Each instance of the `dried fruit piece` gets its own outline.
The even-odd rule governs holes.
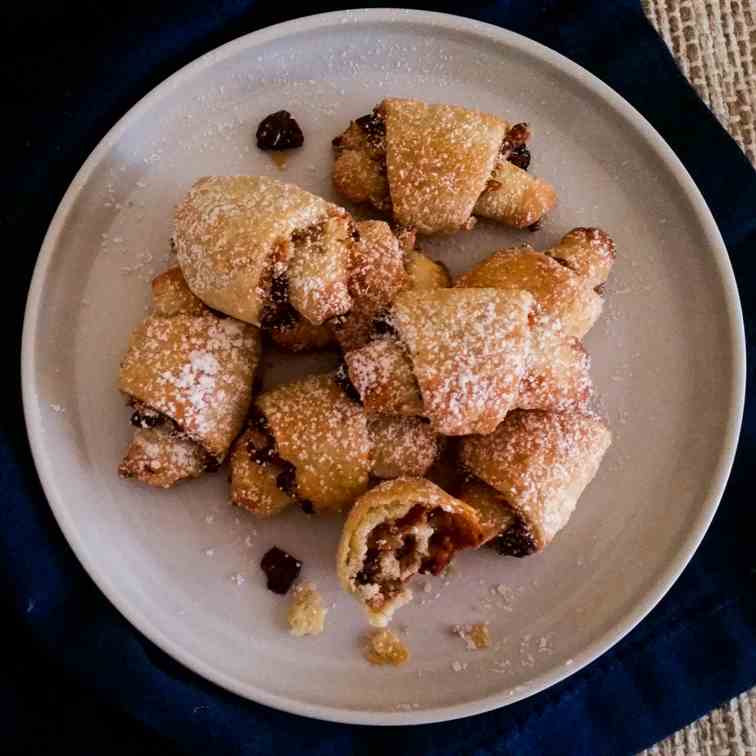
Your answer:
[[[267,586],[269,590],[282,595],[287,593],[299,575],[303,564],[294,557],[281,549],[275,546],[266,552],[261,561],[261,567],[267,578]]]
[[[297,122],[287,110],[281,110],[267,116],[260,123],[256,133],[257,147],[262,150],[281,150],[302,147],[304,140],[304,135]]]

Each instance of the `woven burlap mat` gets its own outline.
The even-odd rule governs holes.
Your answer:
[[[672,52],[679,66],[717,118],[739,144],[752,163],[756,166],[756,0],[642,0],[645,12]],[[756,687],[734,699],[649,749],[643,751],[642,756],[756,756]]]

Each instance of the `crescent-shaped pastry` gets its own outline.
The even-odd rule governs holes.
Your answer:
[[[509,161],[514,149],[522,147],[530,132],[522,123],[512,128],[505,120],[479,111],[451,105],[431,104],[416,100],[389,98],[378,105],[372,113],[352,122],[347,130],[333,142],[336,153],[332,179],[337,190],[353,202],[369,202],[378,209],[392,214],[395,221],[425,234],[456,231],[473,226],[475,213],[520,228],[532,225],[554,206],[557,197],[552,187]]]
[[[264,418],[264,427],[268,433],[270,452],[288,464],[287,480],[279,480],[279,485],[294,498],[311,504],[316,511],[339,510],[349,505],[367,489],[370,461],[370,443],[364,411],[358,404],[348,399],[331,374],[309,376],[274,388],[258,397],[255,404]]]
[[[599,229],[581,229],[569,232],[556,247],[542,253],[527,247],[522,247],[499,250],[456,280],[455,287],[490,287],[510,290],[525,289],[533,295],[542,313],[561,323],[565,335],[581,339],[600,316],[604,299],[594,290],[606,281],[615,256],[614,244],[607,234]]]
[[[132,332],[128,350],[121,363],[119,387],[135,410],[131,422],[139,428],[120,468],[121,476],[138,478],[152,485],[168,487],[184,477],[197,477],[205,468],[217,466],[242,428],[251,400],[251,388],[259,354],[259,338],[256,329],[232,319],[217,317],[192,295],[176,268],[157,277],[153,282],[153,312]]]
[[[369,415],[423,416],[429,418],[434,429],[447,435],[492,432],[508,411],[517,408],[563,410],[586,408],[591,396],[590,359],[580,343],[563,335],[560,323],[540,313],[531,313],[522,291],[507,290],[483,299],[468,296],[473,289],[440,290],[433,292],[404,292],[395,301],[389,321],[397,333],[377,338],[363,347],[346,353],[344,358],[351,383]],[[493,325],[495,309],[489,306],[493,300],[509,303],[515,321]]]
[[[192,292],[208,306],[241,320],[259,326],[266,320],[274,323],[279,309],[285,304],[316,326],[349,310],[351,303],[348,291],[348,259],[352,222],[345,210],[294,185],[263,176],[215,176],[199,179],[177,207],[173,240],[182,272]]]
[[[463,486],[459,496],[478,511],[486,539],[502,554],[524,556],[542,550],[567,523],[583,491],[593,478],[611,441],[611,434],[602,421],[596,417],[575,412],[517,411],[509,414],[493,434],[486,436],[470,436],[460,442],[460,462],[472,477]]]
[[[477,515],[473,508],[449,495],[428,480],[414,478],[402,478],[385,482],[363,495],[350,512],[344,526],[337,554],[337,573],[343,589],[356,596],[364,605],[371,625],[382,627],[388,624],[394,612],[413,598],[408,582],[417,573],[438,575],[449,563],[456,552],[465,548],[475,548],[481,543],[482,535]]]
[[[441,440],[424,419],[383,416],[369,419],[359,404],[349,398],[340,386],[337,375],[314,376],[279,387],[259,397],[256,409],[247,428],[234,445],[231,456],[231,501],[263,517],[274,515],[297,501],[308,511],[324,511],[345,507],[366,489],[369,474],[377,478],[389,478],[411,475],[423,476],[435,461],[442,444]]]

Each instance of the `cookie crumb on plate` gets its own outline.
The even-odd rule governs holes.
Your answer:
[[[321,597],[314,584],[307,582],[295,586],[293,600],[288,612],[288,622],[291,634],[297,637],[308,635],[317,635],[323,632],[326,616],[328,609],[322,606]]]
[[[388,629],[383,629],[372,634],[368,637],[365,650],[365,657],[371,664],[378,665],[388,665],[397,666],[406,662],[409,657],[409,652],[407,648],[399,638]]]
[[[488,623],[484,622],[478,623],[453,626],[452,631],[465,641],[468,650],[481,650],[490,647],[490,636]]]

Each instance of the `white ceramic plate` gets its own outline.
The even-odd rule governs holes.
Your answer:
[[[713,515],[731,464],[740,422],[744,387],[744,341],[736,287],[721,237],[701,196],[674,155],[641,116],[598,80],[558,54],[499,28],[445,15],[380,10],[330,14],[286,23],[236,40],[179,71],[135,106],[102,141],[75,178],[56,213],[40,254],[28,301],[23,350],[24,396],[29,435],[41,480],[62,530],[82,563],[109,599],[145,635],[194,671],[241,695],[294,713],[347,722],[386,724],[430,722],[473,714],[532,695],[587,664],[629,631],[663,595],[691,556]],[[616,239],[619,256],[608,287],[605,315],[587,338],[601,407],[615,435],[614,444],[571,522],[545,553],[522,560],[497,557],[492,551],[461,555],[451,580],[419,581],[415,602],[397,615],[413,658],[402,668],[377,670],[361,659],[358,640],[366,625],[357,603],[339,593],[333,567],[339,520],[308,518],[298,511],[265,523],[230,507],[223,473],[163,493],[118,480],[115,467],[131,433],[127,411],[115,388],[118,362],[130,331],[145,313],[149,278],[167,265],[173,206],[197,176],[226,173],[272,173],[334,199],[329,182],[331,138],[386,95],[409,96],[476,107],[533,124],[533,171],[556,184],[560,205],[538,234],[518,233],[481,223],[474,231],[426,244],[456,272],[496,248],[522,240],[545,247],[574,226],[601,225]],[[292,639],[285,630],[286,601],[265,590],[258,559],[274,543],[297,555],[331,607],[325,634],[312,639]],[[261,117],[282,107],[292,111],[304,129],[307,143],[280,175],[268,156],[254,148],[254,132]],[[494,644],[488,651],[470,652],[449,630],[450,624],[488,620]],[[287,357],[286,370],[302,370],[302,364]]]

